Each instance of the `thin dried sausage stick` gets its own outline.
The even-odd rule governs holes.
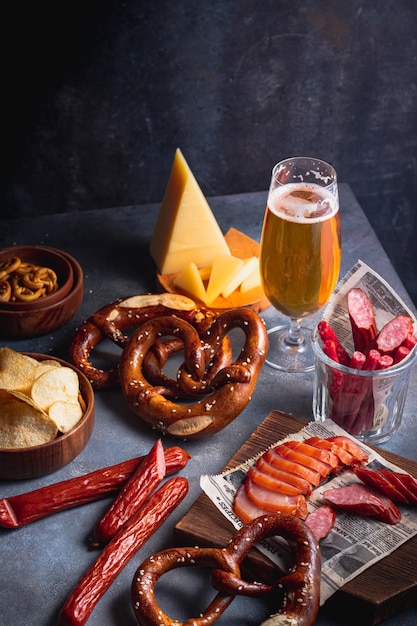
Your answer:
[[[334,346],[335,356],[334,360],[344,365],[348,366],[350,359],[349,355],[343,346],[332,328],[328,322],[321,320],[318,325],[318,330],[323,343],[327,342],[331,342]]]
[[[159,438],[150,451],[145,457],[137,469],[125,484],[109,508],[96,525],[94,531],[93,538],[91,543],[92,547],[98,547],[106,543],[113,538],[127,520],[135,514],[165,477],[166,471],[165,459],[162,444]]]
[[[118,491],[136,470],[145,457],[141,456],[115,465],[96,470],[85,475],[56,483],[23,494],[0,499],[0,527],[12,529],[20,527],[60,511],[100,499]],[[173,446],[164,450],[167,476],[175,473],[184,468],[190,458],[189,454],[179,446]]]
[[[65,603],[60,613],[59,626],[83,626],[86,622],[97,603],[112,584],[127,563],[152,534],[156,531],[184,498],[188,491],[188,480],[182,477],[176,477],[170,479],[152,495],[139,511],[131,518],[127,522],[119,532],[104,548],[96,560],[79,581]]]

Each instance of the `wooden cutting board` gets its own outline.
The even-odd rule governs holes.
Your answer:
[[[327,615],[332,615],[338,624],[343,624],[343,615],[356,615],[355,621],[362,626],[373,625],[414,605],[417,600],[417,537],[414,537],[400,547],[393,553],[369,568],[343,587],[329,599],[321,610]],[[191,545],[225,547],[236,531],[206,495],[202,493],[184,517],[179,521],[174,530],[174,538],[177,543],[184,546]],[[306,425],[306,421],[289,414],[275,410],[270,413],[228,463],[224,470],[232,469],[280,439],[299,430]],[[255,549],[248,557],[245,570],[256,577],[271,580],[274,570],[270,561]],[[376,449],[383,457],[417,477],[417,463],[381,449]]]

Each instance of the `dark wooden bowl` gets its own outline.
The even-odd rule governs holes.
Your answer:
[[[19,252],[25,247],[28,257],[21,254],[21,258],[36,258],[38,263],[41,264],[41,257],[51,261],[51,254],[55,256],[56,266],[60,265],[61,269],[67,267],[67,278],[61,288],[54,293],[33,303],[27,303],[23,306],[9,304],[0,308],[0,336],[4,338],[15,339],[27,338],[45,335],[57,329],[69,321],[78,310],[82,302],[83,294],[83,274],[81,266],[72,256],[64,252],[41,246],[21,246],[7,249],[9,255],[12,250],[15,256],[20,256]],[[33,257],[29,257],[29,249],[36,250]],[[0,261],[2,260],[1,255],[4,250],[0,252]],[[55,269],[50,263],[49,267]]]
[[[67,433],[59,436],[51,442],[42,445],[24,448],[8,449],[0,448],[0,479],[13,480],[29,479],[53,473],[75,459],[87,445],[93,431],[95,411],[94,406],[94,392],[86,376],[74,366],[59,358],[41,354],[25,353],[38,360],[54,359],[62,365],[72,368],[78,374],[80,391],[86,406],[84,415],[75,427]]]

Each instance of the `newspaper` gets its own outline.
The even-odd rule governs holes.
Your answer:
[[[360,288],[367,294],[373,305],[377,328],[380,329],[396,315],[408,315],[413,321],[414,328],[417,332],[417,323],[415,317],[411,311],[383,278],[362,261],[358,261],[339,282],[332,295],[323,314],[323,319],[329,322],[338,337],[350,354],[354,351],[347,301],[348,291],[353,288]]]
[[[369,567],[392,552],[402,544],[417,534],[417,506],[397,505],[402,514],[402,521],[394,526],[377,521],[373,518],[338,512],[334,528],[328,536],[320,541],[322,558],[321,595],[321,605],[341,587]],[[264,451],[262,449],[257,455],[235,468],[215,476],[203,475],[200,479],[200,486],[213,503],[233,525],[238,530],[243,524],[233,510],[233,503],[236,492],[244,480],[246,473]],[[276,565],[279,570],[286,572],[291,563],[291,551],[286,541],[281,538],[272,538],[260,541],[257,548]],[[301,441],[312,436],[325,438],[336,435],[350,436],[331,420],[308,422],[303,429],[281,440],[295,439]],[[308,501],[309,512],[324,503],[321,493],[327,489],[348,485],[359,481],[351,471],[343,471],[314,490]],[[373,450],[364,444],[355,440],[368,455],[368,468],[374,469],[383,467],[398,471],[404,471],[387,461]],[[268,447],[273,447],[281,442],[276,442]]]

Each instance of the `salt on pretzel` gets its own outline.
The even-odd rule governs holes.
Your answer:
[[[119,365],[119,374],[122,392],[129,406],[150,427],[175,438],[196,439],[213,434],[224,428],[240,414],[247,405],[255,388],[258,375],[265,360],[268,340],[264,323],[256,313],[249,309],[239,308],[225,311],[215,318],[202,337],[186,321],[165,316],[158,317],[144,324],[134,332],[123,350]],[[177,403],[171,400],[164,385],[156,386],[146,378],[143,365],[147,354],[157,340],[164,336],[180,338],[184,345],[184,362],[178,372],[177,382],[186,394],[202,396],[193,403]],[[237,358],[231,364],[213,371],[211,365],[213,356],[221,347],[228,334],[238,327],[244,332],[244,344]]]
[[[125,298],[121,298],[106,305],[89,317],[77,330],[72,340],[70,348],[70,357],[73,362],[87,377],[95,389],[101,389],[117,386],[119,382],[118,370],[113,363],[106,370],[95,366],[92,361],[92,353],[95,347],[106,338],[123,349],[130,337],[124,331],[140,326],[147,321],[163,315],[171,315],[188,321],[194,326],[204,332],[206,325],[216,316],[215,312],[200,307],[190,298],[177,294],[163,293],[161,294],[149,294],[135,295]],[[167,353],[178,348],[178,342],[165,347],[172,349]]]
[[[300,519],[290,515],[275,514],[262,516],[241,528],[226,548],[221,550],[216,548],[174,548],[162,551],[149,557],[139,566],[132,580],[131,595],[134,612],[139,626],[184,626],[177,620],[173,620],[160,609],[155,598],[155,585],[163,574],[178,567],[190,567],[204,565],[212,566],[211,583],[218,593],[210,605],[200,617],[187,619],[185,625],[205,626],[216,621],[237,595],[260,596],[269,594],[279,602],[278,611],[269,617],[261,626],[313,626],[316,622],[320,601],[321,555],[317,541],[308,526]],[[279,536],[286,540],[294,550],[294,562],[290,571],[271,584],[259,582],[249,582],[241,579],[240,567],[246,557],[259,541],[274,536]]]

